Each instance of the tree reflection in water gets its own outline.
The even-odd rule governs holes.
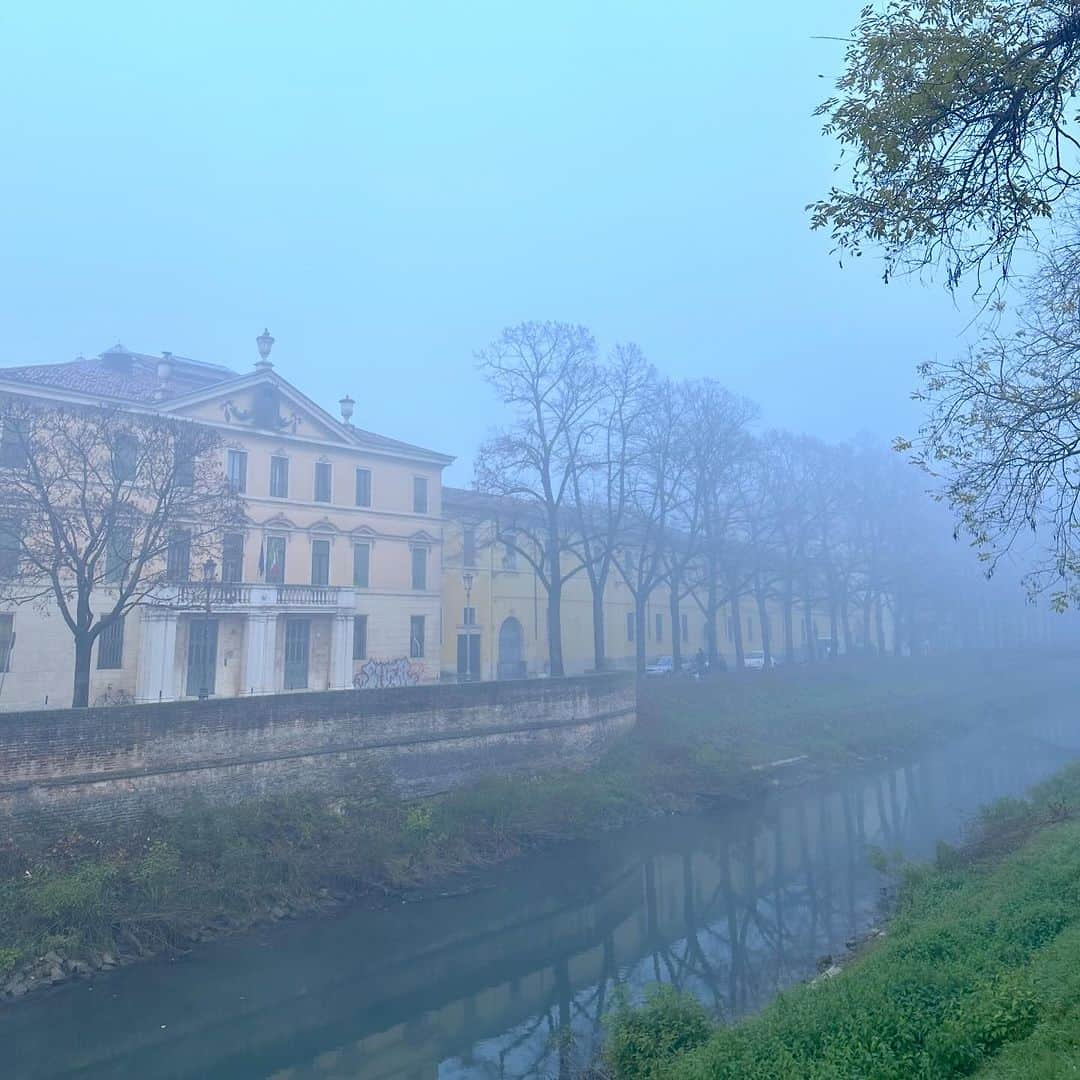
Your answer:
[[[540,1076],[568,1078],[601,1038],[603,1017],[616,992],[638,997],[649,983],[664,982],[698,997],[723,1018],[733,1019],[764,1006],[780,988],[813,974],[820,958],[842,952],[846,941],[864,932],[879,916],[884,879],[869,865],[868,851],[874,847],[916,858],[929,856],[939,838],[955,838],[963,816],[1005,791],[1019,791],[1045,773],[1046,766],[1027,739],[982,769],[948,755],[773,799],[760,814],[743,814],[705,834],[690,828],[687,849],[645,857],[639,865],[640,905],[627,919],[604,935],[599,976],[577,989],[572,974],[578,957],[561,957],[552,964],[547,1007],[503,1036],[477,1043],[468,1057],[444,1061],[438,1076],[484,1076],[504,1080]]]

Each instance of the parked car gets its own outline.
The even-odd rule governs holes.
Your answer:
[[[772,659],[767,664],[764,652],[760,651],[749,652],[744,654],[744,666],[749,669],[762,669],[773,666]]]
[[[645,669],[645,677],[649,678],[662,677],[671,677],[675,672],[674,659],[670,656],[665,656],[659,658],[651,664],[647,665]]]

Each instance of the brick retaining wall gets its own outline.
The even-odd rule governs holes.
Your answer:
[[[635,721],[636,699],[633,677],[622,672],[573,678],[408,687],[397,689],[301,693],[91,709],[0,713],[0,816],[19,819],[41,814],[106,822],[125,819],[146,810],[177,811],[195,792],[212,802],[227,803],[267,794],[307,791],[331,795],[354,791],[377,771],[391,777],[404,796],[422,796],[492,772],[587,765]]]

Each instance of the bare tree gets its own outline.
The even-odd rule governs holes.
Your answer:
[[[668,553],[694,494],[692,460],[690,451],[688,395],[684,387],[663,379],[649,389],[650,407],[634,440],[635,449],[631,455],[630,507],[624,532],[615,554],[615,562],[634,599],[636,662],[639,672],[644,670],[646,662],[647,605],[652,593],[666,578]]]
[[[571,548],[572,515],[568,505],[574,481],[595,430],[595,409],[603,389],[596,362],[596,345],[590,332],[584,327],[552,322],[530,322],[507,328],[492,344],[478,354],[480,370],[514,414],[513,425],[484,442],[476,463],[476,484],[479,491],[513,500],[520,511],[517,536],[528,536],[528,542],[509,540],[535,570],[547,594],[547,628],[551,675],[564,675],[561,628],[561,598],[565,581],[583,568],[578,560],[567,569],[563,557]]]
[[[707,655],[710,664],[716,664],[718,652],[717,623],[719,609],[740,571],[736,569],[735,528],[740,509],[736,497],[738,473],[745,463],[751,445],[747,429],[758,411],[748,400],[733,395],[711,378],[692,382],[687,389],[689,450],[691,457],[694,490],[693,541],[668,563],[673,595],[677,596],[688,586],[705,618]],[[741,634],[736,639],[739,664],[742,658]]]
[[[180,543],[189,560],[218,543],[223,526],[240,519],[239,500],[227,487],[218,452],[219,440],[213,429],[192,422],[113,409],[38,405],[11,396],[0,402],[0,560],[3,566],[0,594],[10,602],[57,609],[74,638],[73,707],[88,705],[91,655],[95,641],[135,606],[154,596],[168,578],[169,547]]]
[[[603,372],[603,396],[598,409],[595,435],[573,474],[574,548],[579,556],[590,584],[595,670],[606,668],[604,597],[629,510],[635,446],[649,403],[648,390],[654,376],[637,345],[616,345]]]

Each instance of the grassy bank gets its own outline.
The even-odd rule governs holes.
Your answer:
[[[640,1010],[625,1008],[613,1015],[607,1049],[608,1072],[615,1077],[678,1080],[773,1080],[777,1078],[905,1080],[970,1076],[999,1080],[1076,1076],[1080,1071],[1080,822],[1070,820],[1072,808],[1080,807],[1080,767],[1074,766],[1034,791],[1029,800],[1004,800],[985,811],[969,844],[958,850],[942,847],[935,867],[908,870],[897,914],[884,941],[835,977],[784,993],[760,1015],[733,1027],[714,1027],[697,1003],[662,991]]]
[[[194,803],[178,818],[146,820],[127,833],[111,835],[73,831],[57,840],[25,835],[0,841],[0,990],[10,995],[144,955],[179,950],[220,933],[353,898],[397,895],[466,868],[491,863],[553,841],[582,837],[654,814],[689,809],[705,796],[750,797],[770,781],[771,771],[754,767],[780,759],[801,758],[801,767],[825,768],[894,751],[986,721],[993,710],[1016,711],[1071,682],[1073,659],[969,657],[911,661],[887,661],[731,675],[704,683],[663,681],[641,687],[639,726],[590,771],[496,778],[418,803],[404,804],[376,777],[361,791],[330,801],[309,797],[280,798],[223,810]]]

